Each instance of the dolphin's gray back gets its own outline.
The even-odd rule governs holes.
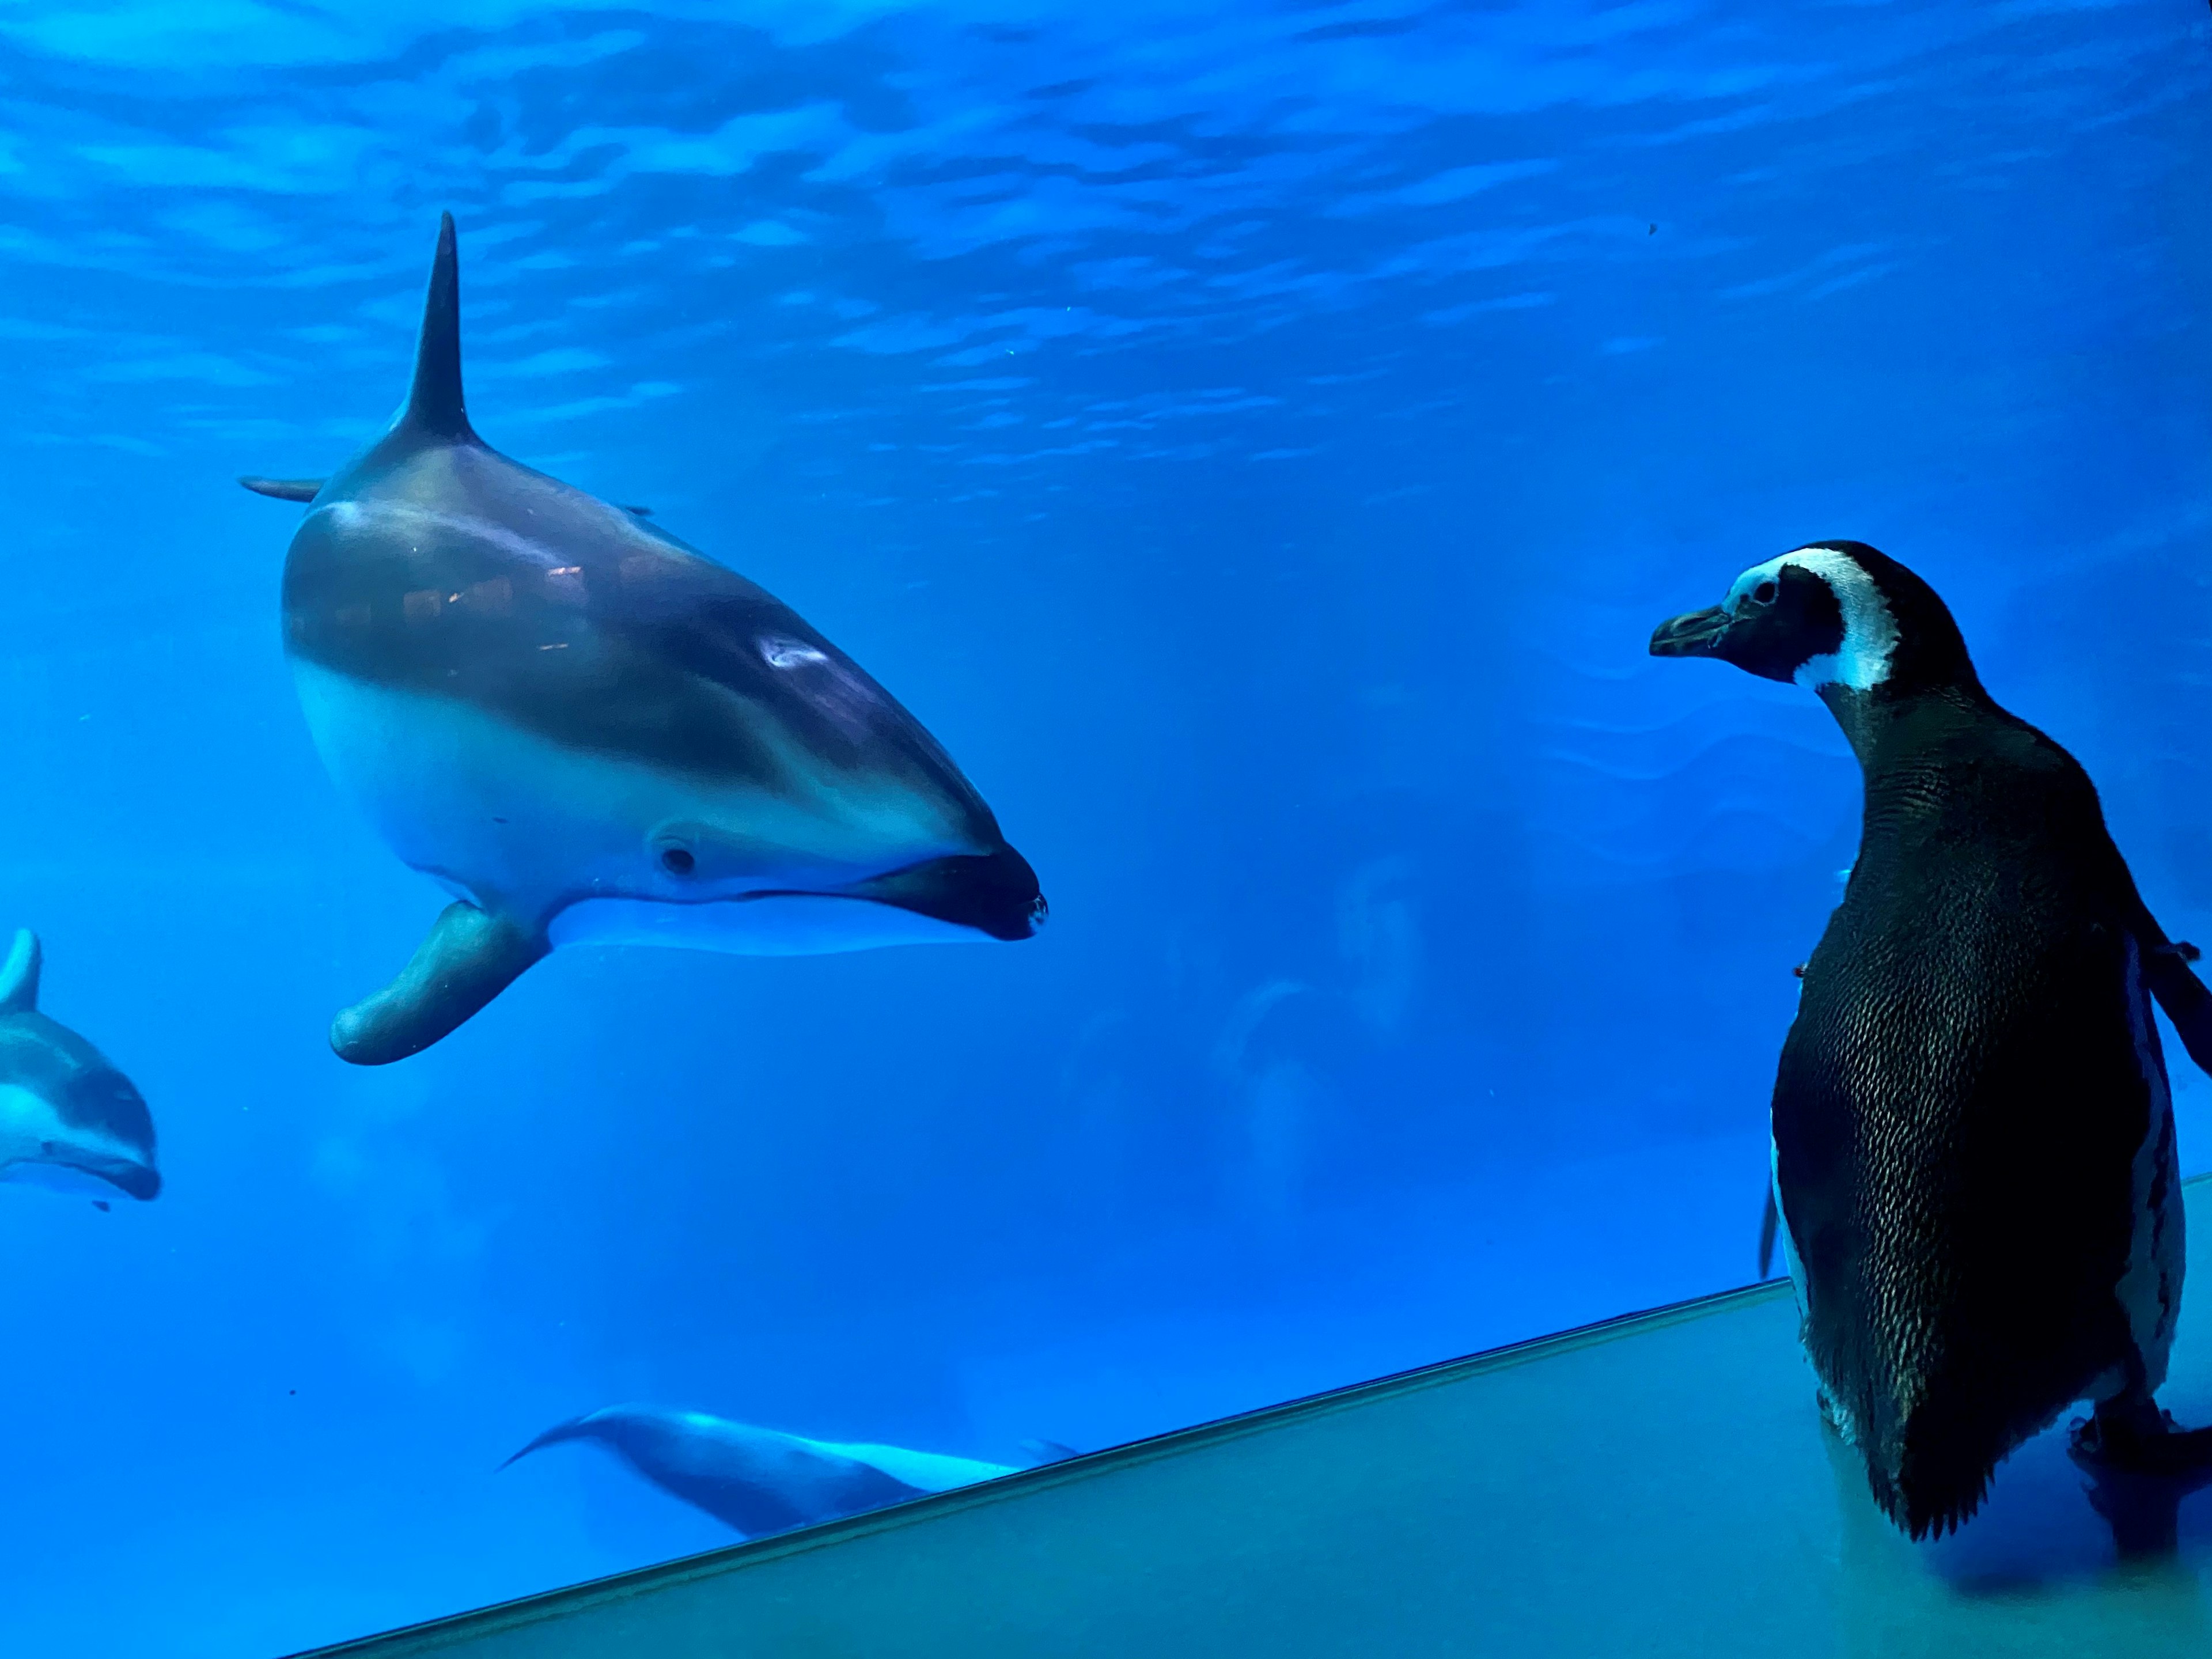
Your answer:
[[[324,487],[295,540],[284,571],[286,645],[297,657],[376,686],[463,701],[568,748],[651,763],[702,780],[775,789],[800,765],[906,783],[939,802],[966,851],[988,852],[1002,842],[988,807],[926,728],[843,653],[765,590],[635,516],[504,458],[474,439],[426,439],[404,425]]]

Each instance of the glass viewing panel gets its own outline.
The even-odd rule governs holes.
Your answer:
[[[1801,543],[1850,536],[1905,558],[1948,599],[1991,691],[2083,760],[2148,902],[2178,939],[2212,935],[2211,283],[2212,14],[2176,0],[2087,7],[1302,3],[386,4],[113,1],[0,15],[0,323],[13,380],[0,944],[32,929],[0,982],[0,1299],[10,1455],[0,1537],[11,1652],[270,1656],[531,1594],[1734,1285],[1753,1274],[1776,1054],[1858,837],[1859,775],[1832,720],[1800,687],[1646,656],[1652,628]],[[2207,1163],[2212,1087],[2172,1048],[2184,1167]],[[447,211],[458,282],[430,281]]]
[[[591,1659],[631,1653],[697,1659],[729,1651],[866,1653],[896,1659],[1044,1652],[1089,1659],[1140,1652],[1175,1659],[1255,1650],[1295,1659],[1352,1653],[1647,1654],[1732,1659],[1782,1653],[1832,1659],[2154,1659],[2201,1650],[2212,1633],[2212,1510],[2179,1486],[2069,1463],[2063,1426],[2033,1439],[2002,1468],[1975,1522],[1941,1541],[1911,1544],[1873,1510],[1857,1461],[1819,1425],[1788,1287],[1766,1285],[1627,1318],[1098,1455],[1079,1462],[347,1646],[343,1659]],[[2169,1395],[2199,1420],[2212,1408],[2212,1297],[2184,1314]],[[2191,1190],[2192,1271],[2212,1273],[2212,1182]]]

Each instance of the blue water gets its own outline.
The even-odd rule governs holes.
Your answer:
[[[2212,15],[2190,0],[2056,4],[937,5],[112,3],[0,13],[0,332],[9,370],[0,923],[43,934],[46,1010],[98,1042],[153,1105],[167,1190],[144,1206],[0,1188],[0,1584],[9,1653],[269,1655],[725,1543],[734,1535],[587,1446],[494,1466],[556,1420],[629,1401],[1005,1463],[1033,1436],[1087,1449],[1750,1277],[1773,1056],[1856,836],[1856,772],[1825,712],[1796,689],[1644,655],[1656,620],[1717,599],[1739,569],[1816,537],[1868,539],[1922,570],[1952,604],[1993,692],[2081,756],[2152,907],[2178,937],[2212,934]],[[443,1044],[388,1069],[349,1069],[324,1043],[329,1017],[396,972],[441,904],[337,794],[310,744],[280,647],[275,584],[298,509],[245,495],[236,473],[325,474],[376,433],[403,392],[438,210],[459,220],[471,413],[492,444],[656,520],[767,586],[863,663],[946,744],[1041,875],[1054,919],[1034,943],[782,960],[602,948],[556,954]],[[2177,1072],[2185,1164],[2212,1164],[2212,1085]]]

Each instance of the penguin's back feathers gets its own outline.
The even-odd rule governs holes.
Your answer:
[[[1865,837],[1845,897],[1807,968],[1803,996],[1781,1061],[1773,1106],[1778,1188],[1806,1284],[1807,1346],[1843,1426],[1863,1452],[1875,1498],[1913,1536],[1945,1531],[1974,1512],[1997,1462],[2067,1407],[2136,1365],[2164,1364],[2131,1321],[2119,1291],[2136,1248],[2137,1165],[2171,1117],[2136,934],[2148,921],[2084,772],[2057,744],[1981,699],[1939,700],[1900,719],[1869,767]],[[2154,1292],[2179,1301],[2178,1258],[2167,1285],[2153,1274]]]

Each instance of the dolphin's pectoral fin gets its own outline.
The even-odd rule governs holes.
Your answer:
[[[401,974],[385,989],[341,1012],[332,1024],[330,1042],[339,1058],[360,1065],[384,1065],[417,1053],[453,1031],[489,1002],[551,948],[542,930],[529,929],[463,901],[447,906]]]
[[[245,475],[237,481],[249,491],[276,499],[301,502],[311,501],[320,491],[325,481],[320,478],[282,479]]]

